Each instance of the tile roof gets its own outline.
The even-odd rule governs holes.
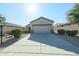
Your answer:
[[[5,25],[15,27],[23,27],[23,26],[11,23],[7,22],[6,21]]]

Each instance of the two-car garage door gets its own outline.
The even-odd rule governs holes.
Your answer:
[[[51,26],[47,25],[49,26],[33,26],[33,28],[32,28],[34,33],[50,33],[51,31]]]

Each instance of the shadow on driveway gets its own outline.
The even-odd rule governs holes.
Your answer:
[[[56,34],[64,40],[70,43],[78,48],[79,48],[79,37],[73,37],[62,35]]]
[[[79,54],[79,48],[78,48],[74,46],[68,42],[64,40],[60,37],[54,34],[30,34],[29,40],[35,41],[40,43],[48,45],[52,47],[54,46],[54,47],[62,49],[73,52],[77,54]],[[61,53],[60,51],[59,53]]]

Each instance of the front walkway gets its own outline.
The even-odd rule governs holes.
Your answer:
[[[28,34],[27,36],[17,41],[11,45],[8,46],[4,48],[1,48],[0,53],[0,55],[38,55],[36,54],[41,55],[47,55],[51,54],[55,55],[53,54],[58,55],[75,55],[79,53],[79,49],[66,41],[65,41],[59,37],[53,34]]]

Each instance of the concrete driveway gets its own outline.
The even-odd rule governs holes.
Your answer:
[[[19,40],[11,45],[7,47],[5,47],[5,48],[0,50],[0,56],[3,52],[4,55],[6,53],[10,55],[10,54],[13,55],[24,55],[22,54],[26,55],[25,54],[27,55],[29,53],[34,54],[32,53],[41,54],[39,53],[44,54],[51,54],[64,55],[75,55],[79,53],[79,48],[78,48],[74,46],[68,42],[62,39],[58,36],[54,34],[28,34],[27,36]]]

